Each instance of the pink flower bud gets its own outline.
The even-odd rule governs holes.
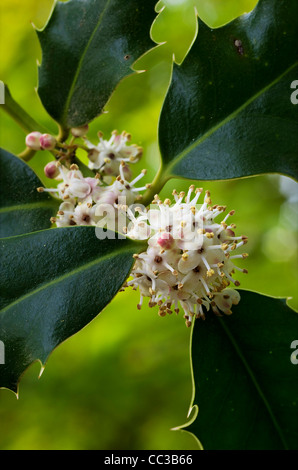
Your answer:
[[[72,128],[71,130],[71,134],[75,137],[80,137],[84,136],[88,132],[89,128],[88,124],[85,125],[80,127]]]
[[[56,165],[56,162],[52,161],[53,162],[50,162],[45,166],[44,171],[46,177],[52,179],[56,178],[59,174],[59,170]]]
[[[165,232],[161,234],[157,241],[158,245],[163,249],[166,250],[171,248],[173,244],[174,240],[171,234],[167,232]]]
[[[48,134],[43,134],[40,138],[40,144],[42,149],[47,150],[53,150],[55,147],[57,142],[55,138],[52,135]]]
[[[26,136],[26,146],[34,150],[41,150],[40,137],[43,135],[39,132],[32,132]]]

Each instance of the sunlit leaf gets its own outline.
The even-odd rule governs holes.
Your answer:
[[[64,3],[56,2],[51,16],[46,26],[42,31],[38,31],[38,35],[42,49],[42,64],[39,70],[39,92],[42,102],[49,114],[65,128],[83,125],[90,121],[100,114],[118,83],[126,76],[133,73],[132,66],[137,59],[154,45],[150,37],[150,27],[155,15],[154,6],[156,0],[148,0],[144,2],[137,0],[128,0],[124,2],[120,0],[71,0]]]
[[[159,138],[164,168],[164,177],[175,176],[205,180],[234,178],[265,173],[280,173],[298,178],[297,152],[298,144],[298,107],[291,100],[292,91],[291,85],[298,77],[298,3],[294,0],[260,0],[256,7],[251,13],[243,15],[221,28],[212,30],[199,19],[199,30],[197,38],[190,52],[181,66],[174,64],[172,81],[162,111],[159,130]]]

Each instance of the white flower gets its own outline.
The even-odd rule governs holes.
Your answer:
[[[76,225],[96,225],[95,220],[95,206],[91,205],[93,204],[89,202],[85,202],[81,203],[78,203],[74,210],[74,214],[73,219]]]
[[[103,139],[101,131],[98,134],[100,141],[98,145],[94,145],[85,138],[85,142],[90,151],[88,155],[89,161],[88,168],[95,170],[101,170],[106,175],[117,176],[120,162],[122,161],[132,163],[136,162],[142,154],[142,148],[135,145],[128,145],[131,139],[130,133],[122,132],[122,134],[118,134],[117,131],[113,131],[111,137],[108,141]],[[126,180],[131,179],[131,172],[128,165],[124,165],[123,171]]]
[[[231,314],[231,306],[239,302],[241,296],[235,289],[226,289],[232,282],[236,287],[241,284],[231,276],[238,270],[248,272],[234,265],[233,260],[237,258],[246,258],[248,254],[232,255],[236,249],[247,243],[247,237],[242,236],[236,237],[234,233],[235,224],[227,225],[226,220],[235,213],[231,210],[219,224],[214,220],[226,210],[225,206],[211,205],[210,192],[206,191],[203,204],[198,207],[197,202],[203,190],[191,186],[186,197],[184,192],[180,193],[173,192],[175,204],[171,206],[171,201],[167,198],[163,203],[156,195],[150,210],[139,211],[139,216],[135,217],[128,211],[131,222],[127,236],[133,239],[143,239],[148,238],[148,246],[147,251],[134,256],[136,261],[131,274],[133,279],[125,285],[140,289],[140,309],[144,297],[150,297],[149,306],[159,305],[159,315],[163,316],[174,311],[178,314],[180,305],[184,311],[187,326],[190,326],[193,316],[204,318],[206,312],[211,308],[216,315]]]
[[[74,203],[68,202],[64,202],[59,206],[59,210],[56,217],[52,218],[51,221],[52,223],[56,223],[57,227],[64,227],[72,225],[76,225],[75,221],[73,220],[75,207]]]
[[[57,216],[51,219],[52,223],[56,223],[57,227],[62,227],[80,225],[91,225],[96,226],[95,217],[95,207],[92,203],[88,202],[79,203],[76,205],[71,202],[64,202],[59,206],[59,210]]]
[[[134,216],[128,206],[132,205],[136,201],[141,199],[142,197],[139,192],[149,188],[152,185],[148,184],[142,187],[135,187],[134,185],[146,174],[146,170],[143,170],[132,182],[128,182],[124,179],[123,168],[123,163],[120,166],[120,174],[116,179],[113,184],[103,187],[100,196],[97,200],[95,206],[95,211],[96,221],[100,223],[101,217],[105,212],[105,221],[109,224],[109,228],[126,235],[128,219],[127,220],[127,210],[132,218]],[[97,225],[102,227],[101,223]]]
[[[120,173],[112,185],[102,185],[98,178],[84,177],[78,169],[77,165],[71,165],[70,170],[54,163],[49,169],[59,169],[61,183],[58,184],[57,188],[38,188],[38,192],[47,192],[56,193],[58,197],[64,201],[60,206],[56,217],[51,218],[52,223],[56,223],[58,227],[73,225],[96,225],[101,219],[102,211],[101,206],[109,206],[109,219],[115,230],[119,220],[121,225],[116,229],[120,231],[126,230],[127,219],[126,216],[126,208],[142,197],[139,192],[147,189],[152,185],[148,184],[142,187],[133,186],[147,173],[144,169],[133,181],[129,182],[124,178],[124,162],[121,163],[118,169]],[[122,217],[119,219],[119,210]]]
[[[62,182],[58,184],[57,188],[38,188],[38,192],[47,192],[56,193],[59,198],[63,200],[82,202],[90,202],[98,200],[101,190],[99,179],[90,177],[84,178],[77,165],[72,165],[69,170],[65,167],[58,165],[58,167],[60,174],[60,178]]]
[[[113,184],[106,186],[101,189],[100,197],[95,201],[99,204],[110,204],[114,206],[118,206],[118,203],[127,205],[127,206],[131,205],[142,197],[139,193],[151,187],[151,184],[147,184],[142,187],[135,187],[135,185],[147,172],[147,170],[142,170],[140,174],[130,182],[125,179],[124,168],[125,164],[122,161],[119,167],[118,165],[118,173],[121,173],[117,177]],[[119,200],[121,196],[121,203]]]

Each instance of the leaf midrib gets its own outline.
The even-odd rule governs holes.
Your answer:
[[[69,93],[66,101],[65,106],[64,112],[62,116],[62,122],[66,123],[67,119],[68,111],[77,81],[80,74],[82,65],[84,61],[86,55],[95,35],[99,28],[101,24],[103,17],[111,2],[111,0],[107,0],[107,3],[99,17],[98,21],[95,26],[95,27],[83,52],[79,61],[76,73],[75,73]]]
[[[109,253],[102,257],[96,259],[88,263],[82,265],[66,273],[61,276],[56,277],[52,280],[44,283],[40,285],[35,289],[23,295],[2,309],[0,310],[0,314],[8,310],[14,306],[22,302],[26,299],[30,297],[35,295],[41,291],[56,284],[58,284],[64,280],[75,275],[80,272],[82,272],[102,262],[111,257],[115,257],[119,254],[126,254],[128,250],[127,246],[125,252],[120,250],[114,251],[112,255]],[[133,262],[133,257],[132,259],[131,265]]]
[[[268,412],[274,426],[276,430],[286,451],[289,447],[281,429],[268,401],[258,382],[243,353],[237,341],[232,334],[230,330],[223,320],[219,318],[219,322],[235,350],[239,358],[243,364],[246,371],[251,380]]]
[[[19,204],[3,207],[0,208],[0,214],[12,211],[25,210],[30,210],[38,208],[56,208],[56,203],[53,201],[36,201],[38,202],[30,203],[26,204],[26,203]],[[59,202],[57,199],[57,203]]]
[[[167,165],[167,173],[171,173],[171,169],[172,169],[186,156],[203,142],[207,139],[219,129],[235,118],[239,114],[247,107],[264,93],[276,84],[293,69],[298,65],[297,61],[287,69],[280,75],[276,79],[272,81],[255,94],[249,99],[241,106],[231,113],[224,119],[222,120],[203,135],[199,139],[195,140],[192,144],[185,148],[181,153],[174,157],[171,163]]]

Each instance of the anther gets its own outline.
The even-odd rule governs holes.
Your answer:
[[[78,165],[74,164],[73,163],[70,167],[70,170],[75,170],[75,171],[79,170],[79,169]]]
[[[158,313],[159,316],[162,317],[166,316],[166,312],[163,310],[159,310]]]

